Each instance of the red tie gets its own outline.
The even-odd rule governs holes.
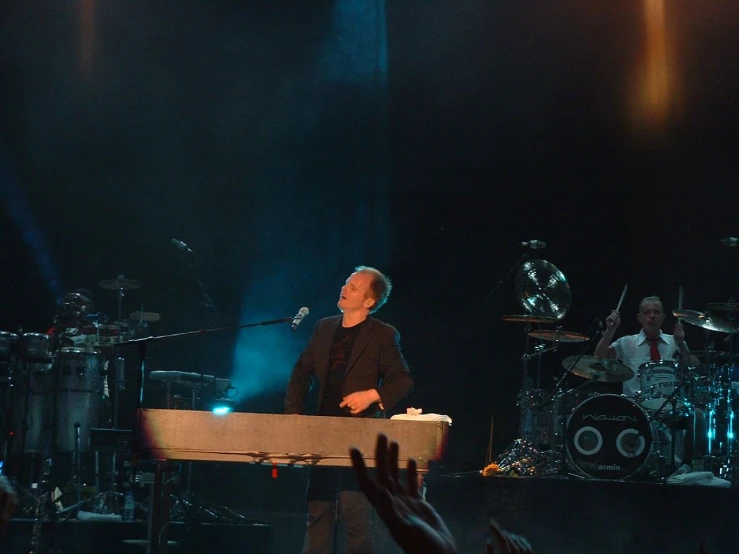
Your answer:
[[[659,338],[647,338],[650,345],[650,361],[661,361],[661,356],[658,347]]]

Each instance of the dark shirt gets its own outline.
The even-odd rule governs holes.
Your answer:
[[[343,399],[343,385],[344,377],[354,344],[361,328],[365,324],[366,320],[359,324],[346,328],[339,324],[335,334],[329,357],[329,365],[322,409],[319,415],[332,416],[350,416],[350,409],[338,407]]]

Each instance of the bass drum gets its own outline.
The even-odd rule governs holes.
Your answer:
[[[626,397],[610,394],[606,394],[584,400],[573,412],[567,423],[566,442],[568,461],[577,471],[585,476],[603,479],[625,479],[638,474],[649,473],[647,462],[652,460],[653,446],[658,447],[662,446],[656,423],[651,424],[644,411],[635,403]]]

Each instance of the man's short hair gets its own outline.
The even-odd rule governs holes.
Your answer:
[[[639,304],[638,313],[641,314],[643,305],[648,302],[652,302],[657,303],[659,304],[663,312],[664,312],[664,308],[663,304],[661,300],[658,296],[648,296],[642,299]]]
[[[357,266],[354,272],[369,274],[373,276],[373,280],[370,286],[372,296],[377,301],[369,313],[373,313],[380,309],[386,302],[392,289],[392,283],[390,279],[377,269],[367,266]]]

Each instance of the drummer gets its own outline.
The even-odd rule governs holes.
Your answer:
[[[94,297],[92,292],[85,288],[78,288],[66,295],[60,303],[53,321],[53,326],[46,332],[52,339],[52,350],[67,346],[86,347],[94,342],[97,329],[92,323],[89,316],[94,316],[93,310],[94,306]]]
[[[634,374],[630,379],[623,382],[623,395],[633,398],[640,389],[639,368],[645,363],[652,361],[676,361],[682,364],[697,365],[698,361],[689,354],[683,327],[679,320],[675,325],[672,335],[664,333],[661,328],[665,320],[663,304],[658,296],[647,296],[640,301],[637,319],[642,327],[639,333],[625,336],[613,341],[614,335],[621,322],[620,313],[614,309],[606,319],[606,329],[596,347],[594,355],[600,358],[619,359],[633,370]]]
[[[665,319],[663,304],[657,296],[648,296],[641,300],[637,317],[642,328],[639,333],[622,337],[613,342],[613,337],[621,321],[619,312],[615,310],[605,319],[607,327],[594,352],[595,357],[618,359],[635,371],[633,377],[623,383],[623,394],[632,398],[640,390],[640,383],[637,373],[640,366],[648,361],[674,360],[697,366],[697,360],[693,360],[687,348],[683,326],[677,321],[672,335],[663,333],[661,329]]]

